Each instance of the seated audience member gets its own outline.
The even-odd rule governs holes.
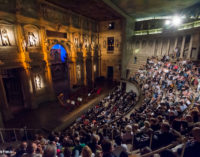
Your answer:
[[[127,125],[125,128],[125,132],[122,137],[123,142],[127,144],[127,143],[131,143],[132,141],[133,136],[132,127],[131,125]]]
[[[98,144],[100,139],[101,138],[97,135],[93,135],[92,140],[88,145],[91,149],[94,154],[95,154],[97,150],[101,150],[102,149],[100,145]]]
[[[25,154],[27,150],[27,142],[22,142],[19,149],[17,150],[16,157],[20,157],[24,155],[22,154]]]
[[[51,145],[47,145],[45,149],[44,148],[44,152],[43,157],[57,157],[56,152],[57,154],[56,150],[57,152],[56,145],[52,144]]]
[[[86,147],[83,147],[81,154],[81,156],[79,157],[94,157],[94,155],[91,150],[88,146],[84,146]]]
[[[200,127],[195,127],[194,129],[193,127],[192,134],[194,139],[189,141],[189,142],[186,143],[186,146],[184,152],[184,156],[182,157],[196,157],[200,156]],[[179,149],[178,152],[178,154],[181,154],[182,150],[183,149]]]
[[[122,140],[121,136],[117,136],[115,139],[116,146],[115,147],[113,151],[113,153],[117,156],[115,157],[119,157],[122,152],[128,152],[128,149],[126,144],[122,144]]]
[[[116,157],[114,153],[113,155],[113,150],[112,146],[113,148],[111,141],[107,140],[104,140],[102,143],[102,145],[103,157]]]
[[[37,153],[37,144],[33,142],[32,142],[28,144],[26,153],[24,153],[22,157],[42,157],[42,154],[41,153]]]
[[[170,125],[166,122],[165,122],[161,125],[161,129],[160,131],[157,135],[157,140],[156,138],[155,144],[159,146],[159,147],[164,146],[165,146],[171,143],[177,139],[177,136],[170,131]]]

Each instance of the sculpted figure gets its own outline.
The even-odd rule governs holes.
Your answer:
[[[1,28],[1,34],[2,42],[3,46],[11,46],[11,45],[8,35],[7,31],[4,27],[2,30]]]
[[[33,32],[28,32],[28,40],[29,46],[32,46],[30,47],[35,46],[36,46],[37,42],[37,38],[34,34]]]

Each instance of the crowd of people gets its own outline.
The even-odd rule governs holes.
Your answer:
[[[33,157],[37,156],[50,157],[125,157],[131,154],[131,151],[138,150],[138,154],[142,155],[174,143],[174,148],[166,149],[158,154],[154,154],[154,156],[169,157],[196,157],[200,156],[200,94],[200,68],[192,62],[183,60],[175,61],[170,61],[169,56],[164,56],[160,61],[156,58],[147,59],[147,63],[141,68],[138,71],[130,80],[134,80],[138,82],[142,90],[141,94],[144,99],[139,106],[133,110],[129,117],[123,115],[133,108],[138,100],[138,96],[133,91],[127,92],[123,91],[119,88],[117,88],[99,103],[90,109],[83,115],[76,120],[71,126],[62,132],[52,132],[47,138],[37,133],[33,143],[22,142],[19,148],[13,151],[13,156],[20,157]],[[8,149],[13,150],[13,148]]]

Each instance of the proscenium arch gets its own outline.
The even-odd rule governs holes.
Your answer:
[[[65,50],[67,54],[67,59],[69,59],[75,55],[71,53],[73,53],[70,48],[71,44],[67,42],[63,43],[65,44],[58,42],[55,43],[53,43],[49,45],[49,54],[50,56],[50,52],[53,46],[57,44],[61,45]],[[69,45],[69,46],[68,47],[68,45]]]
[[[56,44],[50,48],[52,49],[50,50],[56,49],[60,49],[61,54],[60,52],[60,58],[62,62],[65,62],[68,56],[66,49],[60,44]]]

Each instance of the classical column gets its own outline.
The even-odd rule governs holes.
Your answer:
[[[191,39],[190,40],[188,52],[187,57],[187,59],[190,59],[191,55],[193,42],[193,37],[194,39],[193,35],[191,35]]]
[[[166,51],[166,55],[169,55],[170,43],[170,39],[168,39],[168,41]]]
[[[87,78],[86,65],[86,61],[87,57],[85,56],[84,55],[83,60],[84,74],[84,84],[86,87],[87,83]]]
[[[163,44],[163,40],[161,40],[160,47],[160,56],[162,56],[162,52]]]
[[[156,38],[153,42],[153,46],[152,50],[153,52],[153,56],[156,56],[155,48],[156,46]]]
[[[94,82],[94,49],[92,49],[91,56],[91,65],[92,79],[93,84]]]
[[[31,97],[32,85],[30,88],[30,84],[29,79],[25,70],[26,69],[24,69],[20,71],[20,78],[21,82],[24,82],[22,83],[21,84],[23,96],[24,106],[26,108],[30,108],[31,106],[32,100],[31,102],[32,95]]]
[[[173,51],[177,48],[178,38],[179,37],[176,37],[174,45],[174,47]]]
[[[142,39],[140,39],[139,42],[139,49],[142,49]]]
[[[49,95],[51,94],[50,98],[52,99],[52,100],[56,98],[55,95],[53,87],[53,83],[52,78],[51,69],[50,65],[51,67],[50,58],[50,50],[48,48],[49,44],[48,46],[48,43],[46,35],[45,29],[43,26],[40,30],[41,34],[41,42],[42,52],[44,57],[43,59],[45,62],[46,63],[45,68],[45,76],[47,81],[46,83],[48,87],[48,90],[47,88]]]
[[[73,86],[73,85],[77,84],[76,73],[76,61],[73,60],[75,59],[71,59],[68,63],[69,76],[70,78],[69,77],[70,81],[70,88],[74,87]]]
[[[182,40],[182,42],[180,54],[180,58],[183,58],[183,54],[185,45],[185,41],[186,37],[185,35]]]

